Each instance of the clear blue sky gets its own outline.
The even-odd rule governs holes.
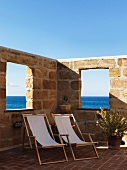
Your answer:
[[[37,54],[44,56],[53,58],[57,59],[68,58],[79,58],[100,56],[117,55],[122,55],[127,54],[127,0],[33,0],[0,0],[0,45],[3,46]],[[7,84],[11,86],[16,83],[14,83],[14,78],[12,77]],[[106,76],[104,80],[107,84],[107,73],[101,73],[102,77]],[[12,72],[10,69],[9,74],[13,73],[16,69],[12,69]],[[93,80],[89,80],[91,85]],[[20,78],[22,82],[22,75]],[[97,93],[102,94],[100,91]],[[18,87],[18,85],[14,87]]]

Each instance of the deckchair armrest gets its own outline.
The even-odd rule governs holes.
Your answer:
[[[54,136],[69,136],[69,134],[54,134]]]
[[[35,136],[27,136],[29,137],[33,138],[31,137],[35,138]]]
[[[83,133],[81,134],[88,135],[94,135],[96,134],[88,133]]]
[[[60,136],[69,136],[69,134],[60,134]]]

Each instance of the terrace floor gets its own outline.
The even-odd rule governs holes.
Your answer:
[[[115,170],[127,170],[127,148],[122,148],[119,150],[111,150],[107,148],[99,148],[97,149],[100,157],[99,159],[95,159],[78,161],[73,161],[72,157],[70,153],[70,148],[66,147],[67,154],[69,161],[67,162],[59,163],[44,165],[39,165],[38,162],[36,152],[35,150],[25,149],[23,151],[21,147],[13,149],[12,149],[5,151],[1,151],[0,154],[0,170],[42,170],[40,169],[47,170],[108,170],[106,169]],[[45,161],[46,160],[53,160],[62,158],[63,154],[61,149],[55,149],[57,148],[53,149],[46,149],[41,150],[42,155]],[[92,152],[92,148],[86,147],[79,147],[81,148],[76,148],[75,152],[77,152],[77,156],[91,156],[95,153]]]

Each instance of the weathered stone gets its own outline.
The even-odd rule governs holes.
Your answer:
[[[29,77],[33,76],[33,70],[29,67],[27,65],[26,70],[26,76]]]
[[[56,91],[52,90],[53,91],[49,91],[49,99],[53,100],[51,99],[57,99],[57,95]]]
[[[111,108],[118,109],[127,109],[127,101],[125,101],[127,100],[123,101],[117,98],[111,98],[110,100],[110,104]]]
[[[27,100],[26,105],[27,110],[29,108],[33,109],[33,101],[31,100]]]
[[[43,101],[43,109],[50,109],[51,110],[52,109],[54,105],[54,101],[52,101],[46,100],[48,101]]]
[[[34,90],[33,93],[33,97],[35,100],[38,99],[45,99],[43,100],[48,99],[48,91],[44,90]]]
[[[33,88],[33,78],[27,78],[26,81],[26,88]]]
[[[1,75],[0,73],[0,85],[1,87],[5,87],[6,83],[6,79],[5,75]]]
[[[74,72],[71,71],[73,70],[67,70],[69,71],[64,72],[66,71],[61,71],[59,72],[59,76],[57,76],[61,79],[66,79],[64,80],[69,79],[78,79],[79,78],[79,74],[78,74]]]
[[[115,78],[117,79],[112,79],[110,82],[111,88],[127,88],[127,78],[123,79],[118,78],[120,79]]]
[[[74,65],[75,70],[76,68],[81,69],[96,68],[108,68],[116,66],[115,65],[115,60],[113,59],[91,59],[87,60],[82,60],[76,61],[75,60]]]
[[[49,79],[53,80],[57,80],[55,79],[57,78],[56,71],[50,71],[49,74]]]
[[[3,110],[4,111],[6,108],[6,101],[7,100],[3,99],[1,100],[0,101],[0,110],[1,114]]]
[[[33,101],[33,109],[37,110],[41,110],[42,109],[42,105],[41,101]]]
[[[122,95],[123,97],[127,97],[127,90],[126,89],[122,91]]]
[[[6,97],[6,89],[4,88],[0,88],[0,99],[5,99]]]
[[[44,61],[44,65],[43,63],[44,67],[45,67],[49,69],[56,69],[56,61],[55,60],[47,59],[45,57]]]
[[[42,80],[38,78],[33,78],[33,89],[41,89],[42,87]]]
[[[96,131],[96,123],[94,122],[87,122],[86,127],[88,131],[93,132],[91,131]]]
[[[56,88],[56,81],[48,80],[43,80],[43,88],[46,89],[55,90]]]
[[[74,90],[80,90],[81,88],[81,82],[79,81],[72,81],[71,84],[71,88]]]
[[[33,90],[27,90],[26,93],[26,98],[29,99],[33,99]]]
[[[119,58],[118,61],[118,65],[121,66],[127,66],[127,58]]]
[[[124,68],[123,71],[123,75],[126,76],[127,76],[127,68]]]
[[[69,82],[67,81],[58,81],[58,82],[57,86],[58,90],[69,90],[70,89],[69,84]]]
[[[119,68],[110,68],[109,71],[109,76],[112,77],[120,77],[121,75],[121,69]]]
[[[6,72],[6,63],[4,63],[0,62],[0,72]]]
[[[37,78],[43,78],[43,73],[41,69],[38,69],[34,68],[33,71],[33,76]]]
[[[115,97],[119,97],[120,95],[120,90],[112,89],[110,89],[110,95],[114,96]]]

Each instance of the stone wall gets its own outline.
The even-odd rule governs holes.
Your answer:
[[[14,145],[21,144],[22,142],[22,133],[23,127],[19,128],[13,128],[13,125],[15,118],[14,114],[21,118],[21,122],[22,113],[35,113],[33,114],[42,113],[49,113],[54,112],[57,106],[57,61],[53,59],[48,58],[41,56],[31,54],[15,50],[2,47],[0,47],[0,149],[3,148],[10,147]],[[6,66],[7,62],[11,62],[17,64],[21,64],[26,66],[26,99],[27,101],[26,106],[26,110],[12,111],[11,112],[7,110],[6,109]],[[12,121],[12,116],[14,120]]]
[[[50,113],[60,113],[59,105],[64,104],[64,96],[68,96],[68,104],[71,104],[71,111],[75,116],[77,120],[82,132],[90,132],[94,134],[95,140],[104,141],[106,140],[104,135],[101,132],[96,125],[96,109],[81,109],[81,90],[82,86],[81,77],[81,71],[88,69],[109,69],[110,92],[109,90],[110,102],[110,107],[113,108],[123,110],[127,115],[127,56],[100,57],[96,58],[74,59],[59,60],[59,61],[49,58],[15,50],[6,48],[4,47],[0,47],[0,149],[14,146],[22,143],[22,139],[23,127],[14,129],[13,125],[15,121],[22,121],[22,113],[47,113],[50,119],[50,122],[53,123]],[[6,66],[7,62],[11,62],[17,64],[21,64],[26,66],[26,89],[27,109],[23,110],[10,111],[6,110]]]

